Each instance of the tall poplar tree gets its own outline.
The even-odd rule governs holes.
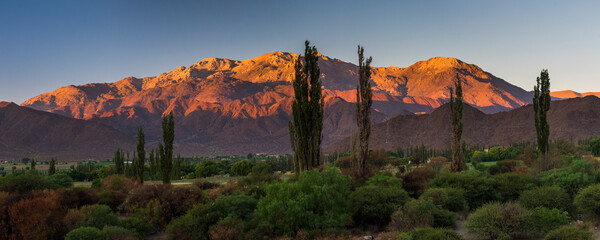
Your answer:
[[[292,82],[295,98],[292,104],[292,114],[293,120],[289,122],[290,139],[292,147],[295,153],[294,158],[294,165],[297,174],[312,169],[320,164],[320,147],[322,139],[323,115],[323,108],[324,102],[322,97],[322,93],[320,77],[320,70],[318,64],[318,52],[315,46],[310,47],[310,41],[305,41],[304,65],[300,55],[296,60],[294,69],[295,73],[294,78]]]
[[[180,172],[182,159],[180,154],[178,153],[176,158],[175,159],[173,166],[173,178],[175,179],[179,179],[180,177]]]
[[[534,94],[533,101],[534,113],[534,117],[537,139],[538,149],[542,155],[543,163],[544,165],[548,163],[548,158],[547,154],[549,150],[549,125],[547,121],[547,113],[550,107],[550,103],[551,99],[550,94],[550,83],[549,74],[547,69],[543,69],[540,74],[540,75],[536,80],[536,86],[534,86]]]
[[[151,149],[151,153],[150,151],[149,156],[150,173],[150,177],[153,181],[155,175],[157,171],[157,169],[155,157],[155,153],[154,149]]]
[[[161,165],[161,175],[163,183],[167,184],[171,182],[171,178],[173,159],[173,152],[174,130],[174,122],[173,111],[168,116],[164,116],[162,122],[163,137],[163,141],[164,145],[159,144],[159,149]]]
[[[454,91],[450,90],[450,120],[452,132],[452,160],[450,168],[451,172],[459,172],[466,169],[464,155],[461,142],[462,138],[463,128],[462,118],[463,114],[463,104],[462,83],[460,79],[458,74],[456,75]]]
[[[371,85],[369,81],[371,74],[371,70],[370,65],[373,57],[369,57],[365,62],[364,55],[364,48],[359,45],[358,47],[359,67],[359,83],[356,90],[357,94],[356,111],[356,119],[358,127],[359,141],[360,149],[357,162],[355,164],[356,167],[362,171],[364,171],[366,167],[366,163],[369,152],[369,139],[371,132],[371,117],[372,95]]]
[[[36,162],[34,158],[31,158],[30,163],[30,170],[33,171],[36,169]]]
[[[52,157],[49,163],[48,175],[52,175],[56,173],[56,161],[54,157]]]
[[[139,183],[143,185],[144,179],[143,180],[144,175],[143,173],[146,153],[145,155],[145,137],[143,132],[143,128],[141,126],[138,128],[137,151],[137,160],[135,165],[136,171],[136,177]]]
[[[119,148],[115,151],[114,155],[113,160],[115,164],[115,170],[117,174],[124,174],[124,152]]]

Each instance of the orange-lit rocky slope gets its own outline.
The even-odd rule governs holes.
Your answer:
[[[580,93],[573,91],[569,90],[565,90],[563,91],[559,91],[551,92],[551,96],[554,98],[561,99],[576,98],[589,96],[593,96],[600,97],[600,92],[588,92]]]
[[[22,106],[75,118],[96,121],[120,130],[130,136],[134,136],[137,126],[144,126],[150,142],[160,139],[160,116],[173,110],[176,117],[176,150],[185,154],[213,154],[263,152],[289,152],[287,123],[290,118],[290,107],[293,95],[290,83],[293,73],[293,65],[298,55],[288,53],[274,52],[251,59],[241,61],[213,58],[205,59],[188,67],[181,67],[155,77],[137,78],[129,77],[113,83],[90,84],[64,87],[49,93],[45,93],[25,101]],[[484,112],[491,113],[508,110],[525,105],[532,98],[530,93],[484,71],[475,65],[465,63],[457,59],[437,57],[404,68],[394,67],[374,67],[372,76],[374,93],[374,122],[379,123],[387,117],[415,113],[429,112],[446,102],[457,73],[463,81],[465,101]],[[319,63],[326,102],[324,130],[324,145],[329,144],[346,136],[355,125],[353,113],[357,80],[357,65],[320,55]]]

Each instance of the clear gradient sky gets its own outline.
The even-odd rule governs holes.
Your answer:
[[[437,56],[454,57],[479,66],[493,74],[527,90],[532,90],[536,77],[542,68],[549,68],[552,90],[600,91],[600,1],[335,1],[126,1],[25,1],[1,1],[0,6],[0,101],[22,102],[31,97],[63,86],[99,82],[114,82],[128,76],[143,77],[157,75],[183,65],[188,66],[204,58],[215,57],[241,60],[276,51],[301,52],[304,40],[309,39],[325,55],[356,63],[356,44],[364,45],[366,54],[374,57],[373,65],[406,67],[415,62]]]

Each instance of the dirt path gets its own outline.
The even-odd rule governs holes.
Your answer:
[[[465,227],[463,226],[465,222],[465,220],[459,220],[458,222],[457,220],[456,227],[455,232],[456,232],[460,235],[466,240],[473,240],[474,238],[469,235]]]

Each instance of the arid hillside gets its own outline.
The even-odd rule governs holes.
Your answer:
[[[117,147],[132,148],[134,144],[135,139],[112,128],[96,122],[70,118],[50,113],[35,110],[7,102],[0,102],[0,160],[12,160],[24,157],[33,157],[46,162],[51,157],[56,157],[61,160],[84,159],[109,159]]]
[[[416,146],[422,143],[428,147],[443,148],[449,148],[451,139],[451,133],[449,121],[449,105],[446,104],[429,114],[417,116],[399,116],[374,126],[370,144],[371,148],[383,148],[391,150],[395,149],[399,146],[405,147]],[[535,142],[536,136],[534,124],[533,106],[529,105],[509,111],[492,114],[486,114],[471,106],[465,105],[463,113],[464,130],[463,138],[468,144],[491,145],[508,145],[515,142],[528,141]],[[550,110],[548,114],[548,120],[550,127],[550,139],[577,140],[600,136],[600,98],[592,96],[581,98],[576,98],[558,101],[552,101]],[[350,141],[348,137],[328,147],[328,152],[337,151],[348,151]]]

